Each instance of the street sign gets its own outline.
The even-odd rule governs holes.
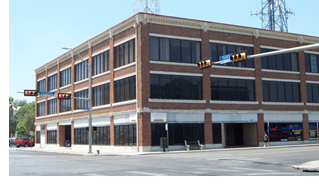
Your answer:
[[[224,64],[227,63],[232,62],[230,59],[231,55],[232,57],[232,52],[231,54],[223,55],[225,56],[220,56],[220,64]]]
[[[89,108],[85,107],[79,109],[83,110],[87,110],[88,112]],[[91,109],[92,111],[92,108]]]
[[[54,96],[55,93],[53,92],[40,91],[39,94],[39,96]]]

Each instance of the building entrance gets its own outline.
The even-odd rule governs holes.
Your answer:
[[[226,141],[226,147],[229,146],[229,147],[238,146],[257,146],[257,136],[256,123],[228,123],[230,124],[225,124],[226,128],[225,127]]]
[[[68,140],[71,142],[71,125],[63,125],[59,126],[59,143],[61,147],[64,146],[65,146],[65,141]]]

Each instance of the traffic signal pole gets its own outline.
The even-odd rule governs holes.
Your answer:
[[[270,56],[280,54],[294,52],[306,50],[310,49],[319,48],[319,43],[315,43],[317,44],[314,44],[303,46],[291,48],[268,52],[251,55],[249,55],[248,54],[247,59],[251,59],[261,57]],[[212,62],[212,65],[227,63],[229,63],[227,62],[222,61],[218,61],[216,62]],[[231,62],[233,62],[230,60],[228,61]]]

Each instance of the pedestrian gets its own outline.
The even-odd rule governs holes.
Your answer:
[[[268,145],[269,139],[268,134],[267,136],[266,132],[264,132],[264,137],[263,135],[264,139],[264,146],[262,147],[266,147]]]

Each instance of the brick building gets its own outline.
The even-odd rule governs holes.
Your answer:
[[[263,134],[265,130],[269,133],[271,145],[317,143],[317,126],[319,118],[319,50],[303,51],[247,60],[241,63],[218,65],[202,70],[197,67],[197,62],[203,59],[219,60],[219,56],[244,50],[249,54],[255,54],[275,50],[306,45],[319,42],[319,37],[308,36],[239,26],[151,14],[139,13],[74,48],[85,60],[92,64],[92,85],[89,88],[88,73],[85,64],[72,50],[35,69],[37,90],[59,93],[69,93],[77,97],[88,97],[88,88],[92,89],[92,124],[97,130],[92,134],[93,149],[112,150],[136,150],[138,142],[139,151],[153,151],[160,150],[160,137],[168,137],[170,150],[185,149],[184,141],[200,140],[205,149],[239,146],[263,146]],[[55,97],[36,97],[36,144],[41,147],[55,147],[64,146],[64,140],[70,140],[73,147],[88,147],[88,111],[80,109],[88,106],[85,100],[60,100]]]

